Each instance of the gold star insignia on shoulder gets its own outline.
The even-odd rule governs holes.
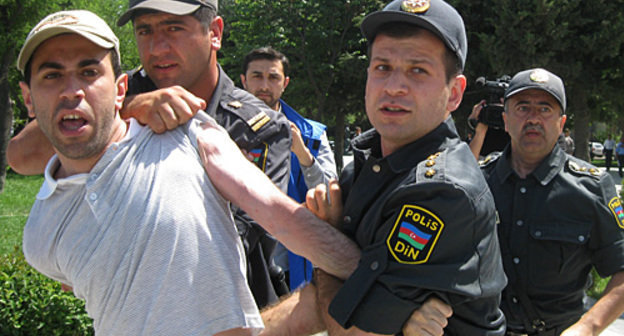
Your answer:
[[[227,105],[233,108],[238,109],[242,107],[242,103],[239,101],[232,101],[227,104]]]
[[[435,165],[436,164],[435,160],[427,160],[425,164],[427,168],[428,167],[431,167]]]
[[[595,168],[590,168],[588,172],[594,176],[598,176],[602,173],[597,169]]]
[[[436,175],[436,170],[434,169],[428,169],[425,173],[425,177],[431,178]]]
[[[401,9],[406,12],[413,13],[423,13],[427,11],[430,7],[430,1],[428,0],[404,0],[401,5]]]
[[[569,168],[574,171],[581,171],[581,169],[577,163],[572,161],[569,161],[568,164]]]
[[[441,152],[440,152],[433,154],[428,157],[427,160],[434,160],[438,158],[440,156]]]

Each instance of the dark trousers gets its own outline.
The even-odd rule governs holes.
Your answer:
[[[617,156],[618,160],[618,172],[620,177],[622,177],[622,168],[624,165],[624,155],[619,155]]]
[[[612,158],[613,150],[605,150],[605,163],[606,169],[608,172],[612,164]]]

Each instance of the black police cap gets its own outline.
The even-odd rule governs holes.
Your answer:
[[[459,60],[463,69],[465,63],[467,52],[467,38],[463,20],[457,11],[447,3],[441,0],[394,0],[386,6],[383,10],[372,13],[366,16],[361,25],[362,32],[369,42],[372,42],[376,35],[379,28],[383,25],[390,22],[400,22],[412,24],[421,27],[430,31],[440,38],[451,51],[455,53]]]

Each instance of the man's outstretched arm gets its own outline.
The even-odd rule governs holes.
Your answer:
[[[343,279],[349,276],[355,269],[360,258],[360,251],[356,244],[331,225],[317,217],[303,205],[297,203],[276,187],[274,183],[255,166],[246,159],[224,129],[213,120],[205,124],[205,128],[198,140],[200,154],[205,168],[212,182],[225,198],[235,203],[253,218],[266,230],[293,252],[306,258],[329,273]]]
[[[7,160],[12,169],[18,173],[24,175],[35,175],[43,173],[46,165],[55,152],[53,146],[38,126],[37,121],[33,120],[27,124],[24,129],[10,140],[7,149]]]

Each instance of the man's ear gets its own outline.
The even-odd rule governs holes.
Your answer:
[[[246,78],[244,74],[240,74],[240,77],[241,83],[244,89],[247,90],[246,79]]]
[[[286,76],[284,79],[284,85],[283,89],[285,90],[288,85],[290,80],[289,76]]]
[[[118,77],[116,81],[116,87],[117,91],[116,93],[115,104],[116,112],[118,112],[122,109],[128,86],[128,74],[124,73]]]
[[[567,115],[563,114],[561,117],[560,126],[560,132],[558,133],[562,133],[564,128],[565,123],[567,119]]]
[[[509,132],[508,128],[507,115],[507,111],[503,111],[505,112],[502,112],[502,115],[504,123],[504,129],[508,134]]]
[[[31,118],[35,118],[34,108],[30,89],[27,83],[20,81],[19,84],[22,94],[25,106],[27,107],[28,112],[28,116]]]
[[[447,111],[451,112],[456,110],[459,106],[463,98],[463,95],[466,88],[467,82],[465,75],[458,75],[451,79],[450,86],[450,91],[448,100],[447,105]]]
[[[221,45],[223,34],[224,24],[223,20],[220,16],[216,16],[211,23],[209,29],[210,33],[212,34],[211,39],[211,43],[212,49],[216,51],[221,49]]]

